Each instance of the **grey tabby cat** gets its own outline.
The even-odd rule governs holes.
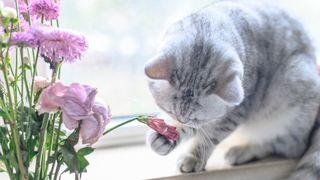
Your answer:
[[[189,152],[180,159],[178,166],[181,172],[195,172],[204,170],[207,160],[218,143],[227,149],[223,154],[228,163],[232,165],[244,163],[254,159],[259,159],[272,154],[283,156],[287,158],[301,158],[295,170],[288,179],[300,179],[313,180],[320,179],[320,132],[311,130],[319,123],[316,119],[320,103],[320,83],[317,70],[314,50],[308,37],[301,24],[295,19],[282,10],[273,6],[259,2],[239,1],[219,1],[187,17],[176,23],[168,30],[156,56],[148,62],[144,70],[149,79],[149,87],[157,105],[175,120],[181,136],[180,141],[172,141],[168,140],[156,132],[149,133],[147,140],[153,150],[162,155],[168,154],[184,139],[193,138],[193,145]]]

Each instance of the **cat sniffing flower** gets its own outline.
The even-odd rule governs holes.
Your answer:
[[[148,78],[149,88],[156,103],[179,126],[180,138],[174,144],[158,132],[150,131],[147,136],[147,142],[154,151],[161,155],[165,155],[171,152],[181,141],[191,138],[193,143],[190,150],[181,156],[177,164],[178,169],[183,173],[205,171],[207,161],[214,150],[219,150],[226,166],[242,164],[255,159],[260,159],[273,155],[299,159],[299,163],[288,179],[293,180],[307,179],[312,180],[318,180],[320,169],[319,161],[320,143],[320,131],[315,122],[320,105],[320,80],[316,64],[315,52],[310,39],[303,26],[294,16],[280,8],[267,2],[257,1],[227,1],[216,1],[216,2],[176,22],[168,29],[158,50],[155,54],[146,64],[145,73]],[[215,149],[222,146],[224,149]]]

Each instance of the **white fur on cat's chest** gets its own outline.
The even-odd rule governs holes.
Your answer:
[[[278,137],[284,135],[289,132],[286,130],[290,124],[295,124],[292,121],[294,115],[295,117],[294,109],[289,112],[281,112],[277,111],[267,115],[258,117],[258,116],[254,117],[254,116],[247,121],[243,124],[239,125],[233,133],[232,133],[218,145],[209,159],[207,165],[208,168],[213,169],[211,168],[218,169],[230,167],[230,165],[225,159],[225,154],[233,147],[251,145],[249,146],[262,145],[266,143],[266,142],[275,140],[277,136]]]

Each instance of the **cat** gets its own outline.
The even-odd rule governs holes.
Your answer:
[[[180,136],[179,141],[172,141],[153,131],[147,134],[147,142],[155,152],[161,155],[167,155],[184,140],[191,138],[193,143],[191,149],[181,157],[178,163],[179,170],[184,173],[203,171],[212,152],[218,144],[227,150],[223,153],[224,159],[231,165],[243,164],[254,159],[260,159],[270,155],[277,155],[289,158],[301,158],[296,168],[288,178],[292,180],[304,179],[309,180],[315,180],[320,178],[320,133],[317,128],[320,123],[316,119],[320,104],[320,82],[316,65],[315,51],[310,40],[301,23],[282,9],[260,1],[251,1],[221,0],[182,19],[169,28],[155,56],[149,60],[145,66],[145,73],[148,78],[150,91],[158,106],[175,120]]]

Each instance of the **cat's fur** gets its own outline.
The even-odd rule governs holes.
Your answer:
[[[151,92],[158,106],[175,119],[179,128],[181,139],[177,142],[173,142],[154,132],[149,134],[147,140],[153,150],[163,155],[168,154],[182,139],[193,138],[193,145],[190,151],[179,160],[178,165],[182,172],[192,172],[204,170],[207,160],[218,143],[227,150],[222,154],[230,164],[241,164],[256,158],[262,158],[272,154],[280,155],[289,158],[302,158],[290,179],[300,179],[315,180],[320,178],[320,140],[320,133],[315,129],[314,139],[309,142],[310,135],[315,124],[320,102],[320,86],[313,46],[301,24],[295,19],[279,8],[258,2],[240,1],[219,1],[183,19],[175,24],[169,29],[157,54],[145,67],[146,74],[150,79],[149,84]]]

